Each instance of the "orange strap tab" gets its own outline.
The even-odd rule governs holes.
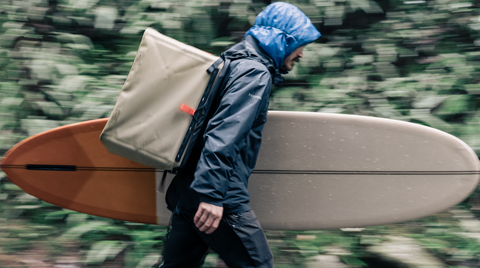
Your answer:
[[[187,105],[182,103],[182,106],[181,104],[180,110],[189,114],[193,116],[194,116],[195,111],[196,110],[192,108]]]

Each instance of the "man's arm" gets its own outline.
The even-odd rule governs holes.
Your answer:
[[[237,156],[257,116],[267,103],[271,87],[271,77],[264,65],[253,61],[244,61],[236,66],[227,82],[225,93],[216,112],[207,125],[205,136],[205,144],[200,157],[191,187],[198,193],[201,203],[195,217],[195,223],[199,229],[214,232],[223,214],[223,200],[229,184],[229,179],[232,173]]]

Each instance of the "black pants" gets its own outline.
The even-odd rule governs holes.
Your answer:
[[[257,267],[268,268],[273,267],[273,258],[264,234],[253,212],[251,211],[240,214],[225,215],[222,219],[217,229],[212,234],[208,235],[198,230],[195,226],[193,222],[194,213],[181,211],[172,216],[172,222],[165,246],[163,262],[162,268],[178,267],[193,268],[201,267],[203,263],[204,259],[210,248],[216,252],[229,268],[236,268]]]

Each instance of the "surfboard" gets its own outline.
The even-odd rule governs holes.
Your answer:
[[[269,111],[257,165],[249,180],[251,206],[263,227],[272,230],[308,230],[378,225],[405,221],[430,215],[444,210],[462,201],[476,188],[479,181],[479,166],[477,156],[464,142],[449,134],[426,126],[395,120],[361,116],[318,113]],[[100,143],[99,136],[108,119],[99,119],[60,127],[31,137],[21,142],[8,151],[1,162],[1,167],[11,181],[28,193],[45,201],[68,209],[99,216],[135,222],[164,225],[168,224],[170,216],[164,201],[164,193],[157,191],[163,172],[110,153]]]

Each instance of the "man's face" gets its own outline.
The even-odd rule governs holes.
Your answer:
[[[283,69],[287,71],[291,71],[295,63],[295,62],[299,62],[300,58],[304,57],[303,56],[303,46],[302,46],[298,48],[293,52],[284,60],[282,68]]]

